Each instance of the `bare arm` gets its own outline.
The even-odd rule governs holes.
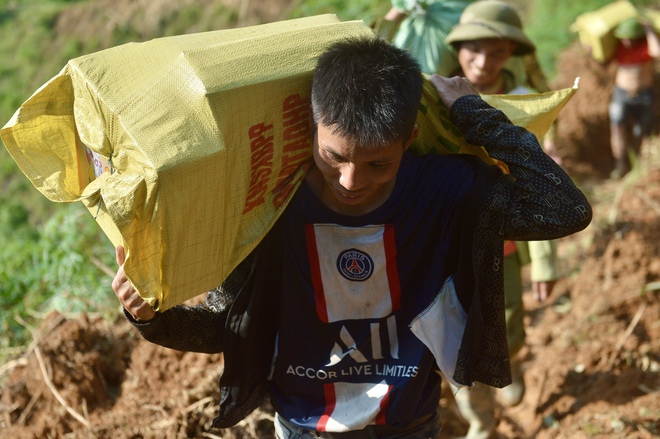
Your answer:
[[[646,34],[648,45],[649,55],[654,58],[660,57],[660,38],[658,35],[649,23],[644,24],[646,30]]]
[[[127,278],[124,271],[125,254],[125,250],[123,246],[116,247],[116,261],[119,267],[115,277],[112,283],[112,287],[115,294],[126,311],[138,322],[146,322],[151,320],[155,316],[155,312],[149,304],[144,301]]]
[[[396,8],[392,7],[385,16],[384,19],[399,24],[406,18],[406,14],[402,11]]]

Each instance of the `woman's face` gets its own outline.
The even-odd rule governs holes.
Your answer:
[[[510,40],[502,39],[483,39],[479,40],[462,42],[458,54],[458,59],[464,75],[475,88],[479,91],[485,90],[497,83],[501,75],[502,69],[517,47],[516,43]]]

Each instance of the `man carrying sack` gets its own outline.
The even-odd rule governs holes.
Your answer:
[[[189,307],[180,304],[158,314],[143,300],[123,273],[123,247],[117,247],[118,271],[112,285],[131,322],[147,340],[175,349],[202,352],[224,352],[225,366],[220,382],[221,400],[214,428],[233,426],[257,407],[267,393],[277,413],[275,427],[277,438],[437,438],[441,425],[438,409],[442,373],[453,385],[470,386],[477,381],[501,388],[511,382],[504,317],[501,263],[503,240],[553,239],[583,230],[591,221],[591,207],[563,170],[543,152],[535,136],[483,101],[466,79],[430,77],[443,106],[448,109],[450,120],[472,145],[482,145],[490,156],[506,165],[510,175],[472,155],[412,155],[409,149],[419,131],[416,121],[424,81],[418,64],[408,53],[379,38],[359,37],[334,43],[319,57],[312,81],[312,163],[294,196],[269,233],[219,288],[209,293],[205,304]]]

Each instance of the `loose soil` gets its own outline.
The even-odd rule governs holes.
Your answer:
[[[648,438],[660,436],[660,142],[655,138],[645,146],[639,168],[620,181],[606,179],[613,164],[609,149],[607,110],[613,68],[596,64],[575,47],[568,49],[558,60],[559,76],[553,88],[572,86],[575,76],[581,76],[580,89],[559,117],[559,150],[563,165],[587,194],[594,207],[595,219],[585,231],[560,240],[559,250],[566,276],[560,280],[548,301],[538,304],[529,293],[525,294],[527,345],[523,352],[527,391],[521,404],[513,408],[496,407],[499,438]],[[177,352],[145,342],[124,319],[114,322],[84,315],[74,319],[52,314],[35,333],[36,341],[21,357],[1,367],[0,436],[15,438],[273,438],[272,409],[266,404],[233,429],[210,430],[219,397],[217,381],[222,371],[222,356]],[[465,434],[468,426],[457,413],[449,391],[439,400],[445,424],[440,439]]]

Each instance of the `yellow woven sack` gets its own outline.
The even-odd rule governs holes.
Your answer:
[[[645,8],[639,8],[639,12],[641,17],[649,23],[656,32],[660,32],[660,11],[655,9]]]
[[[603,63],[609,61],[614,55],[617,44],[617,40],[613,35],[613,31],[617,25],[630,18],[638,17],[639,14],[636,8],[627,0],[620,0],[608,4],[597,10],[584,13],[578,16],[575,21],[571,26],[571,30],[578,33],[579,40],[583,47],[590,49],[591,56],[597,61]]]
[[[163,38],[120,46],[71,60],[60,73],[35,92],[18,110],[0,132],[6,148],[33,185],[54,202],[83,202],[113,244],[127,248],[125,273],[142,297],[158,310],[164,310],[219,285],[268,232],[301,181],[311,160],[309,99],[311,79],[317,56],[335,41],[353,36],[373,36],[373,31],[361,21],[341,22],[333,15],[324,15],[251,27]],[[491,161],[482,148],[467,145],[439,105],[433,86],[428,81],[418,121],[423,130],[416,147],[421,153],[471,152]],[[542,135],[573,91],[569,90],[536,97],[493,97],[488,99],[519,122],[532,113],[531,125]]]
[[[434,87],[430,82],[426,81],[423,94],[420,111],[417,118],[417,122],[420,128],[419,133],[412,147],[413,152],[422,154],[469,153],[477,155],[489,163],[496,164],[508,172],[506,165],[489,157],[484,148],[468,144],[460,131],[449,121],[449,116]],[[535,135],[539,141],[545,135],[563,107],[577,90],[577,79],[575,87],[538,94],[506,95],[480,95],[486,102],[505,113],[514,124],[524,127]]]

